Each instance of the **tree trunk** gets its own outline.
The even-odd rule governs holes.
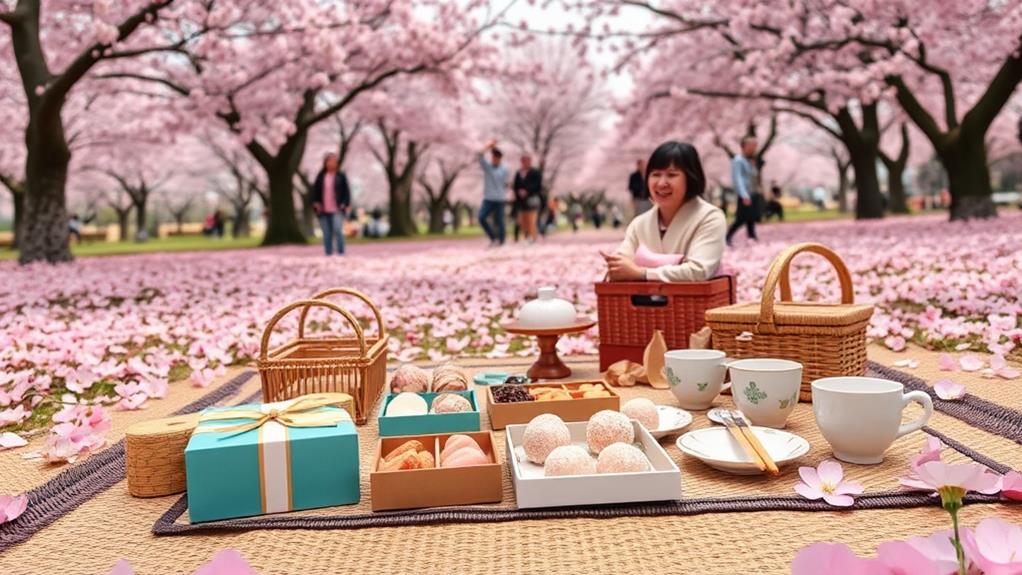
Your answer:
[[[135,238],[136,242],[143,242],[147,236],[147,228],[146,224],[147,218],[147,197],[135,202],[136,216],[136,225]]]
[[[843,214],[849,212],[848,199],[848,194],[849,180],[847,170],[848,166],[838,162],[839,181],[838,188],[838,211]]]
[[[130,208],[123,210],[116,210],[119,224],[119,241],[124,242],[128,241],[129,236],[128,231],[130,215]]]
[[[445,200],[431,201],[428,202],[429,217],[429,223],[428,234],[443,234],[445,230],[444,215],[447,208],[447,204]]]
[[[888,176],[889,211],[894,214],[909,214],[910,210],[907,201],[907,196],[903,180],[905,166],[896,163],[887,166]]]
[[[299,193],[302,205],[302,209],[300,225],[303,233],[306,237],[310,237],[314,236],[317,223],[317,218],[313,208],[309,193]]]
[[[267,228],[262,245],[302,244],[307,243],[304,235],[299,227],[294,206],[294,180],[304,147],[304,141],[300,145],[289,141],[277,154],[269,165],[264,165],[269,183],[269,199]]]
[[[389,237],[409,237],[417,234],[418,230],[413,217],[412,188],[414,168],[406,170],[407,176],[392,180],[389,186],[390,192],[390,205],[389,210],[390,222]]]
[[[21,231],[19,261],[24,264],[38,261],[57,262],[71,261],[72,257],[69,242],[69,228],[65,192],[67,175],[71,154],[67,144],[60,115],[41,118],[34,113],[26,129],[27,158],[26,163],[26,196],[24,202],[24,218]]]
[[[862,106],[862,127],[857,126],[851,113],[847,107],[843,108],[834,116],[841,128],[841,138],[848,151],[855,177],[855,185],[857,193],[856,210],[856,219],[878,219],[884,216],[883,202],[877,172],[880,134],[876,103]]]
[[[247,237],[250,235],[250,219],[248,210],[247,207],[240,208],[236,207],[233,222],[232,237],[236,238]]]
[[[901,147],[897,157],[890,157],[880,149],[880,157],[888,173],[889,208],[892,213],[901,214],[906,214],[910,213],[907,201],[907,197],[903,180],[904,173],[907,165],[911,144],[907,124],[902,123],[900,129]]]
[[[937,151],[947,173],[951,199],[950,220],[965,220],[973,218],[989,218],[998,216],[992,197],[992,187],[984,139],[985,132],[968,131],[964,123],[956,137],[950,137]]]
[[[20,229],[22,224],[25,199],[25,193],[23,192],[12,192],[13,202],[13,230],[12,247],[16,250],[19,246],[19,240],[21,236],[21,232]]]
[[[176,224],[177,234],[179,236],[183,234],[183,225],[186,214],[183,212],[179,214],[174,214]]]

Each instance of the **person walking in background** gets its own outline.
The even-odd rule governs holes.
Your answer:
[[[513,185],[518,227],[522,228],[526,241],[535,242],[538,236],[538,217],[542,202],[542,185],[540,172],[531,165],[531,157],[527,154],[522,154],[520,162],[520,169],[515,173]]]
[[[80,245],[82,242],[81,227],[82,229],[82,222],[77,213],[73,213],[70,217],[69,222],[69,232],[71,236],[74,236],[76,243]]]
[[[632,216],[633,218],[650,209],[652,205],[645,177],[645,163],[642,159],[636,161],[636,171],[629,176],[628,188],[632,199],[633,212]]]
[[[479,214],[479,222],[490,241],[490,246],[502,246],[505,241],[505,206],[507,198],[508,172],[501,164],[503,154],[496,146],[496,140],[490,140],[476,156],[483,172],[483,199]],[[496,219],[496,227],[491,226],[491,219]],[[491,157],[489,161],[484,157],[488,151]]]
[[[335,242],[338,255],[343,255],[345,251],[345,243],[343,219],[350,204],[350,190],[346,176],[339,168],[338,154],[329,153],[324,156],[323,165],[314,182],[311,194],[313,207],[319,218],[323,236],[325,255],[332,255]]]
[[[754,200],[758,182],[757,171],[755,167],[755,158],[758,147],[757,139],[753,136],[745,136],[741,142],[741,153],[736,155],[731,161],[731,174],[734,191],[737,195],[736,216],[726,235],[726,243],[731,247],[733,235],[744,225],[749,239],[758,241],[755,228],[755,224],[758,216]]]
[[[544,236],[557,229],[557,218],[559,211],[559,202],[557,198],[551,195],[546,203],[546,209],[543,213],[542,219],[541,232]]]
[[[779,185],[774,180],[771,184],[770,193],[771,191],[770,199],[767,201],[763,216],[763,220],[767,221],[773,216],[777,216],[779,221],[783,221],[784,217],[783,206],[780,201],[782,191]]]

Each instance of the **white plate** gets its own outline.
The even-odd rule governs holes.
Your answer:
[[[710,427],[689,432],[677,439],[676,446],[685,454],[699,459],[711,467],[726,472],[742,475],[751,475],[764,473],[757,468],[741,446],[733,437],[728,429],[723,427]],[[779,468],[780,467],[806,454],[810,448],[808,441],[797,435],[781,430],[756,426],[750,427]]]
[[[655,430],[650,430],[651,435],[655,438],[660,439],[669,435],[675,434],[692,424],[693,418],[689,412],[676,407],[665,405],[656,405],[660,427]]]

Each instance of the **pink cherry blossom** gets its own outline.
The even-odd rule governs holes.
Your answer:
[[[1010,471],[1001,478],[1001,496],[1009,499],[1018,500],[1022,500],[1022,475],[1015,471]]]
[[[852,496],[863,493],[863,486],[857,481],[843,481],[844,474],[842,466],[837,462],[830,460],[825,460],[819,464],[817,468],[807,467],[799,467],[799,474],[803,481],[795,486],[795,491],[804,497],[811,500],[822,499],[832,506],[850,506],[855,502]]]
[[[986,575],[1016,575],[1022,572],[1022,527],[1004,521],[995,517],[982,520],[973,530],[966,530],[962,535],[962,543],[967,557]]]
[[[926,537],[910,537],[906,542],[917,550],[931,561],[936,569],[935,573],[939,575],[957,575],[959,566],[956,551],[952,542],[954,537],[953,531],[949,530],[935,533]]]
[[[957,363],[951,355],[944,353],[939,356],[938,361],[938,366],[940,370],[947,371],[956,371],[958,367]]]
[[[990,370],[997,376],[1006,379],[1013,379],[1018,378],[1020,374],[1019,370],[1009,366],[1003,355],[999,354],[994,354],[990,360]]]
[[[927,555],[915,545],[904,541],[892,541],[881,544],[877,549],[877,559],[892,573],[900,575],[944,575],[947,573],[939,570],[934,559]]]
[[[248,562],[244,559],[238,551],[233,549],[227,549],[217,553],[210,562],[199,567],[192,575],[258,575]]]
[[[0,495],[0,524],[12,521],[21,515],[26,510],[28,503],[28,498],[25,494],[17,496]]]
[[[996,493],[1000,486],[1000,477],[992,473],[985,467],[979,464],[972,463],[956,464],[946,464],[940,461],[928,461],[912,467],[920,481],[936,491],[947,489],[959,489],[966,492],[971,491],[982,493]]]
[[[25,439],[15,433],[7,432],[2,432],[0,435],[0,450],[21,447],[29,443]]]
[[[903,351],[906,347],[906,341],[904,337],[899,335],[897,336],[889,336],[884,339],[884,343],[887,347],[893,351],[898,352]]]
[[[961,384],[955,383],[948,379],[940,379],[933,384],[934,390],[939,398],[945,400],[956,400],[961,398],[965,395],[966,387]]]
[[[984,362],[976,356],[972,354],[967,354],[959,358],[959,364],[962,370],[969,372],[978,371],[984,367]]]
[[[801,549],[796,555],[791,566],[791,575],[819,575],[824,573],[829,574],[854,575],[877,575],[892,574],[893,572],[876,559],[864,559],[857,556],[846,545],[837,543],[815,543]]]

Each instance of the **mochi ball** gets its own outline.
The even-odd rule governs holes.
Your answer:
[[[650,400],[645,398],[636,398],[630,400],[623,405],[621,409],[621,413],[628,417],[639,421],[647,430],[652,431],[659,428],[659,414],[654,403]]]
[[[463,391],[468,389],[470,378],[467,372],[462,368],[452,363],[448,363],[437,367],[433,370],[432,385],[432,391],[437,392]]]
[[[544,464],[549,454],[557,448],[571,443],[570,433],[566,425],[558,416],[551,414],[542,414],[532,419],[527,426],[523,435],[522,446],[528,459],[536,464]]]
[[[410,392],[424,392],[428,390],[430,382],[430,376],[426,371],[412,364],[403,364],[396,369],[391,380],[391,390],[393,393]]]
[[[544,476],[558,476],[592,474],[596,473],[596,464],[591,455],[581,446],[573,445],[562,445],[553,450],[546,459],[544,470]]]
[[[432,413],[444,413],[465,412],[472,411],[472,406],[470,401],[464,397],[454,393],[441,393],[435,397],[432,403]]]
[[[586,432],[588,446],[591,452],[598,455],[605,448],[611,444],[619,442],[631,444],[634,440],[634,429],[628,417],[619,412],[611,410],[603,410],[593,415],[588,422]]]
[[[599,455],[596,463],[597,473],[616,473],[639,472],[647,471],[650,465],[644,453],[633,445],[625,443],[614,443],[606,447]]]

